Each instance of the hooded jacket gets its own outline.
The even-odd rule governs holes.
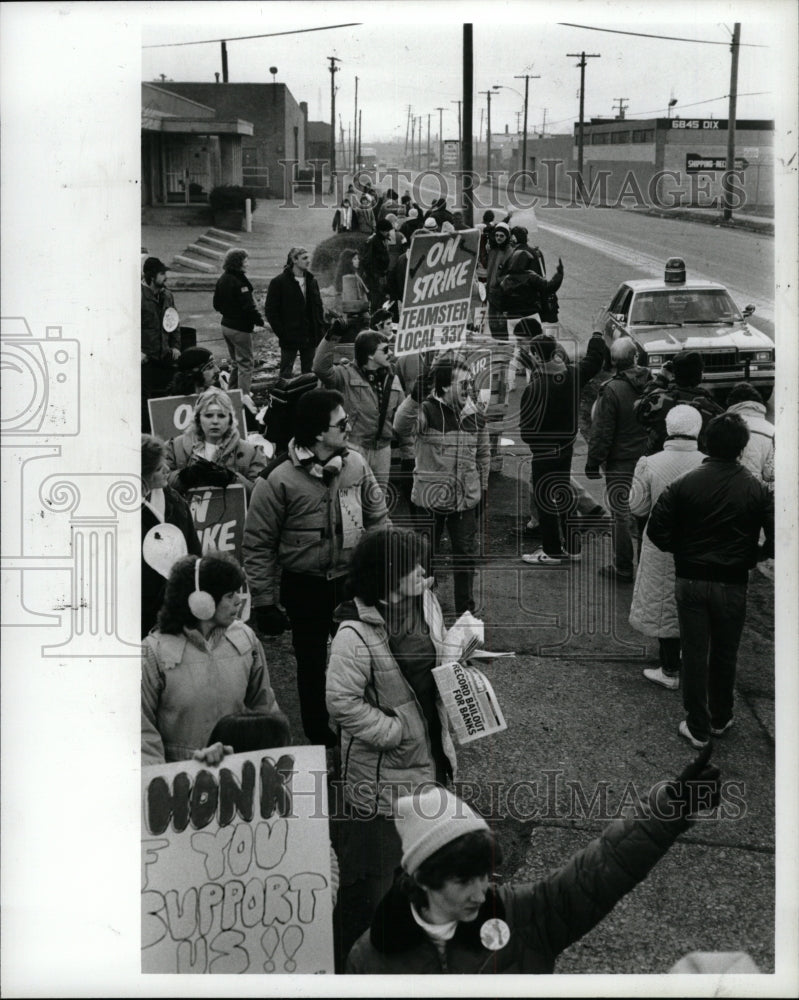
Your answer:
[[[753,568],[761,555],[765,558],[773,556],[774,538],[774,498],[762,483],[738,462],[706,457],[700,466],[672,483],[660,496],[650,516],[647,528],[647,536],[662,551],[673,552],[676,577],[746,585],[749,569]],[[758,551],[761,527],[765,532],[763,552]]]
[[[598,397],[594,419],[591,428],[586,468],[598,469],[603,463],[609,472],[616,466],[633,466],[646,450],[648,435],[646,429],[637,421],[634,411],[634,404],[652,377],[648,368],[634,366],[618,373],[603,384]]]
[[[292,440],[289,444],[289,459],[278,465],[266,479],[258,479],[249,502],[244,532],[243,555],[254,607],[274,605],[278,602],[278,567],[296,573],[331,579],[343,576],[347,571],[354,543],[363,531],[383,526],[387,516],[384,494],[362,456],[353,450],[344,454],[341,471],[328,484],[312,475],[298,458]],[[342,518],[347,518],[347,533],[343,529]]]
[[[699,449],[703,449],[703,435],[709,421],[715,416],[723,412],[723,408],[714,400],[710,392],[700,385],[683,386],[658,374],[646,387],[641,396],[634,404],[634,410],[637,419],[648,432],[646,455],[653,455],[662,450],[667,435],[666,426],[666,416],[673,407],[679,404],[692,405],[702,416],[702,426],[699,437]]]
[[[391,652],[385,622],[378,609],[355,599],[337,608],[335,619],[341,623],[332,642],[326,678],[326,701],[329,714],[340,730],[341,752],[341,772],[345,799],[354,806],[388,815],[392,813],[392,801],[398,795],[408,795],[422,785],[435,782],[436,774],[428,727],[418,700]],[[423,594],[423,615],[436,651],[436,665],[443,663],[445,630],[441,609],[435,596],[427,588]],[[441,725],[442,748],[454,772],[456,767],[455,752],[443,706],[438,698],[436,705]]]
[[[265,313],[270,326],[275,334],[281,347],[291,347],[316,346],[324,333],[324,309],[318,284],[311,271],[305,271],[305,296],[293,273],[293,266],[287,265],[281,273],[270,282],[265,301]]]
[[[739,415],[746,422],[750,435],[749,440],[740,459],[740,463],[772,490],[774,485],[774,444],[775,428],[765,417],[766,409],[765,405],[754,401],[746,400],[728,407],[727,412]]]
[[[370,928],[354,945],[348,958],[346,972],[356,974],[552,974],[557,956],[599,923],[623,896],[641,882],[689,824],[671,798],[671,787],[664,784],[656,795],[657,810],[647,819],[619,819],[609,824],[600,836],[574,855],[563,868],[536,883],[514,886],[491,887],[475,920],[459,923],[453,938],[447,942],[444,960],[411,913],[410,904],[396,883],[379,904]],[[506,922],[511,932],[504,948],[492,952],[482,945],[479,931],[485,921],[496,917]]]
[[[334,363],[335,343],[323,338],[318,347],[313,361],[313,371],[327,388],[338,390],[344,397],[344,408],[350,418],[349,441],[353,446],[362,449],[389,446],[394,436],[393,421],[396,411],[404,397],[399,380],[387,367],[377,374],[383,379],[383,393],[390,393],[385,418],[378,437],[377,432],[380,413],[380,404],[377,393],[359,367],[353,363]]]
[[[168,334],[162,327],[164,313],[168,307],[174,307],[174,299],[170,290],[166,288],[157,291],[142,281],[141,288],[141,351],[152,361],[171,360],[171,349],[180,350],[180,327]]]
[[[408,396],[397,410],[394,422],[395,430],[402,443],[415,441],[415,467],[411,499],[414,504],[437,513],[450,513],[474,508],[487,488],[490,465],[490,446],[486,420],[469,401],[459,413],[433,394],[420,403]]]

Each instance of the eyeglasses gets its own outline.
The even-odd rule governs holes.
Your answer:
[[[333,424],[329,425],[329,429],[337,429],[341,431],[345,431],[349,423],[349,418],[345,416],[343,419]]]

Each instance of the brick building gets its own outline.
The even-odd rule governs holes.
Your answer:
[[[243,119],[252,124],[252,135],[242,137],[241,147],[243,185],[254,189],[256,195],[282,197],[290,191],[292,177],[288,177],[280,160],[294,160],[304,165],[306,158],[306,115],[284,83],[198,83],[169,81],[169,91],[213,109],[218,119]]]

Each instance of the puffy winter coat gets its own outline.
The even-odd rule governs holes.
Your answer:
[[[728,407],[727,412],[738,414],[746,423],[750,433],[749,440],[740,459],[740,463],[773,490],[774,478],[774,442],[775,428],[765,417],[766,409],[765,405],[754,401],[744,401]]]
[[[255,304],[253,296],[253,286],[242,270],[225,271],[218,280],[215,289],[213,300],[213,308],[221,314],[221,324],[231,329],[249,333],[257,326],[263,326],[263,319]]]
[[[426,721],[416,696],[390,651],[385,622],[377,609],[366,605],[357,598],[352,603],[351,617],[342,621],[332,642],[326,678],[326,702],[330,717],[339,727],[341,739],[341,770],[345,799],[354,806],[390,815],[395,796],[411,794],[418,787],[435,781],[435,765]],[[441,609],[436,598],[428,588],[423,595],[423,612],[436,652],[437,666],[442,662],[445,631]],[[441,725],[442,747],[455,773],[455,754],[444,708],[439,699],[437,707]]]
[[[268,322],[282,347],[316,346],[324,333],[324,308],[316,278],[309,271],[305,271],[305,296],[293,273],[293,268],[288,266],[270,282],[265,301],[265,312]]]
[[[328,485],[310,473],[297,458],[293,441],[289,445],[289,458],[277,466],[266,479],[259,478],[251,496],[245,524],[243,554],[254,607],[278,604],[278,563],[284,570],[330,579],[343,576],[347,571],[354,544],[363,531],[383,526],[387,516],[384,495],[362,456],[353,450],[345,454],[341,471]],[[346,535],[342,526],[343,516],[347,524]]]
[[[538,882],[527,885],[492,887],[474,921],[459,923],[453,938],[447,942],[444,959],[412,916],[409,901],[395,884],[378,906],[370,928],[352,947],[345,971],[355,974],[552,974],[557,956],[599,923],[623,896],[641,882],[689,824],[671,800],[671,786],[661,786],[656,801],[659,806],[648,819],[619,819],[609,824],[600,836],[574,855],[564,867]],[[505,921],[511,932],[506,946],[493,952],[482,945],[479,932],[485,921],[495,918]]]
[[[664,380],[663,375],[658,375],[647,385],[639,399],[634,404],[634,411],[637,419],[648,432],[646,455],[653,455],[662,449],[667,436],[666,417],[669,411],[678,404],[692,405],[702,416],[702,426],[699,438],[699,447],[701,451],[704,445],[703,434],[708,424],[713,417],[723,412],[723,408],[714,400],[710,392],[702,386],[682,386],[673,381]]]
[[[399,379],[388,370],[384,369],[384,393],[389,393],[386,415],[379,436],[375,438],[380,414],[380,405],[377,394],[359,367],[349,363],[334,363],[334,356],[337,345],[323,338],[318,347],[313,361],[313,371],[327,388],[338,390],[344,397],[344,408],[349,418],[349,441],[356,449],[389,446],[394,435],[393,422],[396,411],[404,397]]]
[[[205,639],[198,630],[185,630],[183,634],[176,635],[153,632],[145,638],[141,691],[142,765],[190,759],[195,750],[205,747],[215,725],[223,716],[249,710],[285,719],[272,690],[262,647],[254,632],[242,621],[236,621],[226,629],[215,629]]]
[[[267,463],[264,453],[259,447],[244,439],[239,439],[235,452],[235,458],[231,468],[241,477],[239,481],[249,495],[259,475]],[[192,463],[193,433],[189,431],[167,442],[166,459],[171,471],[168,477],[169,485],[175,488],[179,487],[179,471]]]
[[[685,578],[741,584],[747,582],[748,570],[754,567],[759,558],[767,558],[773,555],[774,529],[774,498],[764,485],[738,463],[706,457],[702,464],[673,483],[661,494],[651,513],[647,529],[648,538],[660,549],[674,554],[676,576]],[[766,535],[763,551],[758,546],[761,527]]]
[[[590,434],[586,467],[598,469],[603,463],[609,472],[616,466],[636,462],[646,450],[648,433],[635,418],[634,403],[640,396],[651,376],[647,368],[635,366],[619,372],[606,382],[600,390]]]
[[[631,625],[645,635],[663,638],[679,638],[680,633],[674,589],[675,583],[674,561],[671,553],[660,551],[647,536],[643,536],[629,619]],[[661,494],[672,482],[701,464],[704,457],[698,450],[696,441],[676,439],[666,441],[663,451],[648,457],[641,457],[636,466],[629,498],[631,514],[647,518]]]
[[[459,413],[435,396],[429,396],[421,405],[411,397],[406,398],[396,412],[394,427],[400,441],[415,440],[415,462],[412,501],[418,506],[441,513],[467,510],[476,506],[487,488],[490,465],[490,443],[485,419],[469,401]]]

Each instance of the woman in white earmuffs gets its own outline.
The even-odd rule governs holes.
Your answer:
[[[208,746],[208,737],[222,716],[249,711],[270,715],[289,727],[271,687],[263,649],[253,630],[237,618],[243,599],[244,574],[237,561],[226,553],[212,552],[199,558],[190,555],[179,560],[170,573],[157,627],[143,642],[142,697],[142,765],[148,765],[195,758],[210,764],[219,763],[226,749],[221,742]]]

